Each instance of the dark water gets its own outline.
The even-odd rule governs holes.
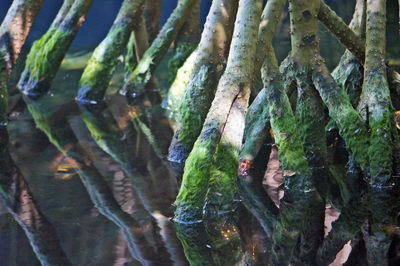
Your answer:
[[[164,159],[172,134],[172,129],[168,122],[166,110],[146,102],[139,106],[128,106],[121,96],[112,94],[121,86],[122,73],[118,70],[111,84],[105,105],[90,109],[80,108],[74,101],[81,70],[65,70],[60,70],[49,93],[39,99],[23,99],[16,93],[11,99],[11,104],[16,103],[9,125],[12,155],[27,180],[37,206],[55,228],[62,247],[72,265],[140,265],[147,264],[170,265],[187,265],[187,258],[202,256],[202,261],[217,261],[222,265],[231,265],[239,263],[265,264],[270,252],[269,240],[260,223],[239,203],[228,216],[226,222],[207,229],[200,225],[183,226],[177,229],[170,219],[173,213],[171,207],[178,192],[178,174]],[[15,219],[0,204],[0,265],[41,265],[32,246]],[[321,40],[322,54],[326,57],[331,68],[338,62],[343,48],[321,27]],[[287,25],[283,24],[275,41],[278,58],[284,58],[289,48],[289,40],[286,33]],[[102,38],[88,39],[81,37],[74,42],[73,51],[85,50],[96,45]],[[279,184],[281,175],[277,166],[276,156],[272,153],[267,175]],[[353,1],[343,1],[335,7],[348,22],[352,14]],[[393,58],[400,57],[396,47],[399,37],[389,34],[388,55]],[[157,71],[158,83],[161,88],[166,89],[166,59]],[[260,157],[259,173],[265,170],[269,154],[265,151]],[[89,26],[81,31],[92,32],[99,36],[106,33],[96,33],[96,23],[88,17]],[[110,24],[112,20],[112,13],[118,9],[113,1],[109,1],[110,7]],[[338,213],[328,209],[331,219]],[[37,29],[43,31],[47,28],[44,23]],[[396,26],[397,22],[392,24],[391,33]],[[272,190],[271,195],[279,196]]]

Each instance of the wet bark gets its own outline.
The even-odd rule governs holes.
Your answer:
[[[276,64],[268,64],[264,74],[265,83],[270,86],[269,101],[272,128],[277,132],[276,143],[283,152],[282,159],[280,154],[283,170],[290,170],[295,172],[287,172],[285,179],[285,194],[280,203],[280,214],[276,230],[273,237],[275,258],[276,263],[313,264],[317,248],[322,241],[323,235],[323,224],[325,205],[315,188],[319,184],[312,178],[323,163],[315,160],[326,157],[325,131],[323,125],[322,103],[312,84],[309,70],[313,64],[314,53],[318,53],[318,36],[316,16],[319,9],[319,0],[315,1],[290,1],[291,42],[292,46],[291,56],[293,60],[291,64],[292,74],[296,79],[298,90],[297,113],[296,111],[297,125],[300,135],[298,135],[294,118],[289,101],[283,90],[283,82]],[[313,172],[309,171],[305,156]],[[310,156],[313,152],[318,154],[314,157]],[[318,109],[310,112],[309,108]]]
[[[8,11],[6,16],[3,21],[0,28],[0,49],[4,51],[4,55],[8,62],[7,65],[8,72],[11,72],[12,67],[16,62],[19,55],[36,17],[41,9],[44,2],[44,0],[15,0],[12,4]]]
[[[324,3],[322,1],[320,10],[318,16],[318,18],[327,29],[357,58],[359,62],[364,63],[365,61],[365,42],[353,31],[345,24],[341,18]],[[388,81],[391,86],[390,89],[400,96],[400,76],[394,69],[389,67],[387,70],[388,74]]]
[[[193,74],[186,73],[190,79],[185,88],[182,86],[184,96],[181,101],[172,96],[177,93],[175,85],[178,80],[175,81],[171,88],[170,101],[173,100],[177,106],[171,107],[178,110],[178,122],[174,137],[169,150],[169,160],[175,162],[183,164],[190,152],[196,139],[200,133],[202,125],[209,109],[214,96],[218,78],[219,78],[226,62],[229,45],[232,37],[233,27],[237,5],[236,1],[224,0],[213,1],[204,29],[200,43],[193,55],[193,65],[190,71]],[[186,78],[178,75],[176,79],[183,79]],[[184,67],[187,67],[186,62]]]
[[[391,176],[393,163],[392,158],[392,136],[390,128],[394,125],[393,109],[387,79],[385,61],[386,39],[385,33],[386,31],[386,1],[378,0],[380,1],[367,1],[366,43],[366,50],[364,68],[364,79],[362,92],[358,109],[359,113],[367,123],[371,131],[370,136],[370,144],[368,152],[370,165],[370,172],[371,176],[369,182],[373,186],[383,186],[387,185]]]
[[[80,88],[78,94],[77,100],[81,103],[94,104],[102,100],[104,96],[109,83],[118,61],[118,57],[121,56],[129,40],[130,35],[135,26],[141,19],[144,0],[125,0],[122,5],[116,18],[106,37],[94,51],[92,56],[88,63],[88,64],[83,73],[79,84]]]
[[[224,226],[211,229],[206,227],[202,223],[188,224],[175,224],[178,236],[184,248],[186,257],[190,265],[238,265],[242,261],[244,256],[242,248],[240,244],[240,238],[238,230],[234,223],[234,221],[226,220]]]
[[[80,28],[91,5],[94,0],[78,0],[74,1],[68,0],[64,3],[46,34],[39,40],[34,43],[27,58],[25,68],[18,83],[18,87],[25,95],[38,96],[42,95],[48,91],[51,83],[57,72],[62,60]]]
[[[238,168],[239,154],[240,145],[244,126],[244,115],[246,111],[250,89],[254,80],[254,67],[253,63],[255,59],[257,31],[261,15],[262,1],[254,0],[241,0],[239,6],[226,70],[219,81],[215,97],[204,123],[203,128],[186,162],[182,185],[176,201],[175,222],[195,222],[205,218],[210,219],[214,217],[203,217],[202,209],[207,200],[206,196],[213,168],[225,173],[222,189],[230,188],[227,195],[221,194],[221,201],[216,202],[217,210],[220,202],[228,202],[234,199],[228,199],[235,190],[235,178],[232,183],[231,171]],[[233,133],[230,123],[237,119],[236,127],[240,130]],[[234,170],[232,176],[237,176]],[[227,147],[229,152],[224,153]]]
[[[186,60],[190,55],[196,48],[200,39],[200,1],[198,1],[193,7],[185,23],[182,27],[176,38],[175,43],[175,52],[174,56],[170,59],[168,63],[169,75],[169,83],[172,84],[175,79],[178,69],[183,65]]]
[[[362,64],[357,59],[349,50],[346,50],[341,59],[338,65],[332,73],[332,75],[336,83],[344,89],[348,95],[350,99],[352,105],[355,109],[358,104],[360,95],[361,95],[363,75],[363,68]],[[365,0],[357,0],[352,20],[349,25],[350,29],[363,39],[365,39],[366,8],[366,4]]]
[[[254,159],[268,135],[270,127],[269,122],[269,113],[267,101],[267,93],[264,88],[257,96],[249,108],[246,119],[246,123],[243,141],[244,145],[240,157],[241,159],[250,161]],[[272,50],[272,40],[286,1],[268,1],[263,11],[259,28],[256,53],[257,57],[255,63],[255,71],[257,72],[261,69],[265,57],[274,61],[275,54],[271,55]]]
[[[138,63],[138,65],[135,70],[131,73],[120,92],[126,96],[131,101],[140,96],[146,93],[146,86],[149,82],[155,70],[173,42],[191,10],[198,0],[179,0],[177,6],[149,48]]]

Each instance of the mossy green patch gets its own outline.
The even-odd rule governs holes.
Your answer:
[[[215,92],[216,87],[215,83],[218,76],[215,65],[208,64],[200,66],[192,76],[190,81],[187,86],[187,91],[184,96],[184,99],[180,106],[178,120],[181,122],[177,131],[179,143],[188,150],[190,151],[193,145],[200,133],[205,119],[212,102]]]
[[[177,207],[175,213],[175,220],[179,222],[190,221],[198,221],[202,220],[202,212],[207,191],[211,168],[213,167],[213,160],[207,145],[200,141],[195,143],[194,147],[187,160],[185,165],[184,174],[180,191],[176,199],[176,203]]]
[[[80,89],[78,93],[78,99],[101,101],[103,98],[110,81],[113,73],[119,61],[118,58],[123,52],[130,36],[131,25],[127,23],[120,23],[112,27],[106,37],[94,51],[84,71],[80,80]]]
[[[187,84],[189,83],[197,56],[197,52],[193,51],[190,56],[186,59],[185,63],[181,66],[177,72],[176,76],[168,92],[167,101],[168,107],[172,112],[177,113],[183,101],[185,92],[186,92]]]
[[[196,48],[196,44],[185,43],[181,43],[183,44],[178,44],[175,54],[169,61],[168,63],[169,75],[169,82],[171,85],[174,81],[177,74],[179,68],[184,64],[187,59],[192,53]]]
[[[24,72],[25,71],[29,72],[30,79],[38,80],[46,79],[50,80],[54,77],[63,58],[65,54],[66,49],[69,47],[71,39],[74,35],[76,33],[70,30],[66,31],[61,30],[57,28],[50,28],[39,40],[35,41],[27,57],[25,68]]]

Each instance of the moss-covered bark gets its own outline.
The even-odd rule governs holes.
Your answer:
[[[191,12],[188,17],[177,36],[175,42],[175,52],[174,56],[170,59],[168,63],[169,75],[169,83],[172,84],[175,79],[178,69],[183,65],[186,60],[196,48],[200,39],[200,1],[197,2],[192,8]]]
[[[203,219],[202,210],[206,200],[206,195],[210,178],[211,168],[219,165],[216,154],[217,147],[223,133],[231,112],[236,100],[240,101],[242,97],[247,101],[251,86],[254,79],[254,63],[256,49],[257,27],[260,21],[262,5],[262,1],[256,0],[240,0],[231,46],[228,59],[227,67],[219,82],[214,100],[211,106],[199,137],[195,143],[193,149],[186,162],[182,185],[176,201],[177,208],[175,214],[175,220],[178,222],[191,222]],[[237,125],[239,129],[244,127],[244,116]],[[228,143],[233,132],[229,131],[226,136]],[[246,112],[240,109],[243,105],[241,103],[237,105],[237,111]],[[237,149],[241,148],[235,146],[236,140],[234,136],[232,144]],[[228,174],[233,163],[228,168],[223,170]],[[235,122],[232,115],[229,123]],[[240,137],[243,132],[236,132]],[[238,164],[238,159],[235,163],[237,170]],[[229,197],[230,195],[222,195],[222,197]],[[213,217],[203,217],[208,219]]]
[[[184,63],[178,70],[174,81],[171,85],[168,91],[168,94],[165,100],[165,104],[167,109],[171,112],[170,116],[170,120],[172,123],[176,123],[178,119],[179,109],[184,99],[185,94],[187,85],[190,81],[193,71],[194,67],[196,64],[197,54],[197,50],[194,50]]]
[[[264,88],[257,96],[249,108],[247,116],[243,141],[244,145],[240,157],[245,160],[253,160],[269,133],[269,113],[267,101],[267,92]],[[268,1],[263,11],[259,28],[256,52],[257,56],[255,63],[255,71],[258,72],[264,62],[264,58],[269,58],[266,60],[275,60],[275,54],[271,55],[272,50],[272,40],[285,5],[286,1],[276,0],[272,1]]]
[[[318,18],[327,29],[357,58],[359,62],[364,63],[365,61],[365,42],[353,31],[348,27],[340,17],[336,15],[336,13],[329,8],[325,3],[321,2],[321,7],[318,16]],[[390,89],[394,91],[399,95],[400,91],[400,77],[398,73],[392,68],[388,68],[388,81],[391,86]]]
[[[368,152],[370,167],[371,180],[368,181],[372,185],[383,186],[387,185],[391,176],[392,168],[392,148],[391,129],[393,118],[392,105],[386,75],[385,57],[386,43],[385,33],[386,31],[386,1],[367,1],[366,43],[366,51],[364,69],[364,79],[362,92],[358,109],[361,115],[367,122],[371,131],[370,136],[370,144]]]
[[[144,0],[125,0],[122,5],[116,18],[106,37],[94,51],[92,56],[88,63],[88,64],[83,73],[79,84],[80,88],[78,94],[77,100],[82,103],[96,103],[102,100],[118,61],[118,57],[121,56],[128,42],[131,32],[139,20],[142,13],[142,7],[144,3]]]
[[[266,105],[267,101],[267,93],[265,89],[262,89],[258,94],[249,107],[246,116],[244,133],[243,138],[243,145],[240,157],[243,161],[247,161],[250,165],[255,158],[260,150],[262,146],[266,141],[270,140],[269,136],[270,128],[270,118],[269,109]],[[273,141],[269,141],[270,143]]]
[[[237,5],[236,1],[224,0],[213,1],[204,29],[200,43],[193,57],[194,63],[190,70],[191,74],[184,93],[184,97],[180,103],[179,99],[173,98],[176,104],[181,104],[174,109],[179,109],[178,118],[178,124],[169,152],[169,160],[180,163],[184,163],[191,150],[196,139],[200,133],[202,125],[210,107],[221,72],[226,61],[228,49],[232,37],[233,25],[235,16],[237,9]],[[173,94],[178,94],[176,84],[171,89]],[[184,79],[186,77],[176,76],[180,79]],[[184,67],[191,67],[185,64]],[[180,81],[176,80],[174,83]]]
[[[352,105],[355,109],[358,104],[361,93],[363,76],[363,70],[362,63],[358,61],[356,57],[347,49],[341,58],[339,63],[332,73],[332,75],[336,83],[343,88],[349,97]],[[359,36],[364,39],[365,37],[366,9],[366,2],[363,0],[357,0],[353,17],[348,27],[355,32]]]
[[[271,88],[268,99],[271,118],[271,125],[274,130],[274,136],[280,152],[280,159],[283,170],[288,170],[296,172],[285,176],[285,195],[281,201],[279,218],[273,239],[274,243],[273,249],[275,254],[276,263],[313,264],[317,248],[322,241],[323,233],[324,203],[315,189],[317,183],[312,178],[305,156],[312,167],[313,172],[321,167],[320,162],[315,162],[318,156],[324,157],[323,151],[326,151],[325,132],[321,117],[323,118],[322,105],[312,83],[309,70],[313,63],[313,56],[318,50],[318,42],[316,14],[319,8],[319,0],[314,1],[294,1],[290,2],[291,39],[292,47],[291,55],[295,61],[291,64],[292,74],[296,79],[298,91],[297,111],[296,113],[298,132],[289,101],[283,89],[283,81],[281,77],[275,60],[269,60],[270,65],[266,63],[264,75],[265,84]],[[312,156],[313,151],[319,155]],[[302,143],[307,154],[304,154]]]
[[[166,53],[171,44],[174,40],[191,10],[198,0],[179,0],[177,6],[149,48],[138,63],[138,65],[135,70],[131,73],[120,93],[126,95],[130,101],[146,92],[146,86],[149,82],[155,70]]]
[[[76,35],[93,1],[94,0],[81,0],[71,1],[65,1],[58,14],[46,34],[39,40],[34,43],[27,58],[25,67],[17,87],[25,94],[34,96],[38,96],[47,92],[50,87],[51,81],[55,76],[64,56]]]

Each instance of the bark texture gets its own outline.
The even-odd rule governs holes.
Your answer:
[[[80,28],[91,5],[94,0],[66,0],[63,4],[51,26],[44,36],[39,40],[34,43],[27,58],[25,68],[18,83],[18,87],[25,95],[38,96],[42,95],[48,91],[51,83],[57,72],[62,60]]]
[[[262,1],[254,0],[241,0],[239,4],[231,46],[226,69],[218,84],[216,94],[200,134],[187,160],[181,188],[176,201],[175,222],[197,222],[203,219],[212,217],[203,217],[202,210],[207,200],[206,196],[213,167],[224,172],[228,180],[224,181],[224,189],[236,183],[232,180],[236,175],[236,170],[233,176],[229,172],[238,167],[240,145],[237,147],[237,138],[240,137],[239,144],[243,133],[239,131],[233,136],[230,123],[235,123],[235,118],[239,119],[236,125],[239,129],[244,128],[244,115],[246,111],[250,88],[254,80],[254,67],[253,63],[255,59],[257,31],[262,9]],[[236,186],[232,186],[228,195],[221,194],[221,202],[225,203],[234,199],[229,199]],[[224,153],[226,146],[229,145],[230,152]],[[220,206],[219,202],[215,202],[218,208]]]
[[[142,13],[142,8],[145,0],[125,0],[122,5],[116,18],[106,37],[94,51],[82,75],[79,86],[80,86],[77,98],[79,102],[86,103],[96,103],[102,100],[118,61],[118,57],[121,56],[128,42],[131,33],[135,26],[140,20]]]
[[[178,69],[183,65],[186,60],[190,55],[196,48],[200,39],[200,1],[198,1],[193,7],[191,12],[188,17],[185,23],[178,34],[174,44],[175,44],[175,55],[170,59],[168,63],[169,75],[169,83],[171,84],[175,79]]]
[[[202,125],[209,109],[214,96],[217,83],[226,62],[229,45],[231,41],[235,16],[237,9],[237,5],[236,1],[224,0],[213,1],[204,29],[200,43],[194,55],[194,64],[191,70],[190,81],[187,83],[181,105],[174,108],[179,108],[177,128],[169,151],[169,160],[175,162],[184,163],[191,150],[196,139],[200,133]],[[176,78],[184,78],[181,75]],[[174,91],[176,87],[171,87]]]
[[[160,29],[160,23],[162,4],[162,0],[146,0],[145,5],[144,12],[144,16],[146,27],[149,37],[149,41],[151,44],[156,37]]]

